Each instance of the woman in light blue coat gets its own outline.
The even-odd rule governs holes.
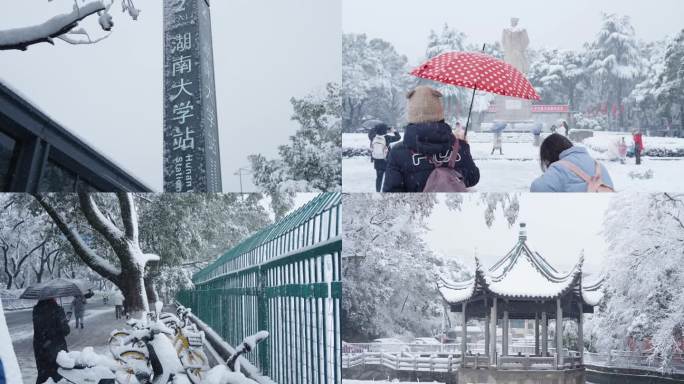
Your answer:
[[[584,192],[597,190],[597,186],[601,186],[601,191],[614,189],[614,185],[606,168],[591,157],[585,147],[573,146],[571,141],[561,134],[552,134],[545,139],[540,148],[540,161],[543,174],[532,183],[530,192]],[[594,182],[587,182],[590,178]]]

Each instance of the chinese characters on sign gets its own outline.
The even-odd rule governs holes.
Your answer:
[[[164,9],[164,192],[221,192],[221,185],[217,122],[209,7],[205,0],[165,0]]]

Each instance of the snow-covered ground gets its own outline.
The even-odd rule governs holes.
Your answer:
[[[415,382],[393,381],[377,381],[355,380],[351,380],[343,379],[342,382],[344,384],[391,384],[389,383],[396,384],[423,384],[427,383],[438,384],[443,384],[435,381],[429,382]]]
[[[682,156],[666,157],[644,156],[640,166],[636,166],[633,158],[628,158],[626,164],[610,160],[613,156],[613,145],[621,135],[603,132],[596,132],[595,137],[588,139],[586,145],[593,156],[607,167],[618,191],[642,191],[647,192],[670,191],[684,191],[684,180],[681,176],[684,171],[684,139],[678,138],[644,137],[645,150],[660,153],[682,153]],[[503,132],[503,155],[491,154],[491,133],[469,133],[469,141],[474,159],[480,170],[481,176],[480,183],[471,191],[488,192],[527,192],[532,181],[541,174],[539,163],[538,147],[533,146],[532,134]],[[375,174],[368,155],[364,154],[369,145],[366,134],[343,134],[343,187],[345,192],[374,192]],[[631,137],[625,135],[627,143],[631,142]]]

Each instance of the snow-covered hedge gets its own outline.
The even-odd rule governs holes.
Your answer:
[[[605,129],[608,125],[607,121],[605,116],[601,115],[594,117],[590,117],[586,116],[581,113],[575,113],[573,117],[575,127],[579,129],[587,129],[595,131],[600,131]]]
[[[660,137],[643,136],[644,146],[643,156],[656,157],[684,157],[684,138]],[[584,140],[583,144],[592,149],[598,152],[614,152],[621,137],[624,137],[628,146],[633,145],[632,134],[620,133],[597,132],[594,136]]]

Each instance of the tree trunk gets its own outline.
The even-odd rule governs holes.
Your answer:
[[[46,199],[43,195],[35,195],[36,199],[53,220],[72,246],[76,254],[85,264],[96,272],[116,285],[121,291],[126,302],[125,306],[128,311],[150,311],[145,291],[145,267],[149,261],[159,261],[159,256],[152,254],[146,254],[140,249],[138,235],[138,220],[132,194],[117,193],[124,230],[120,229],[106,216],[101,211],[90,194],[78,193],[80,209],[90,226],[104,238],[117,256],[120,266],[118,268],[105,259],[95,253],[83,240],[78,232],[69,226],[64,218]]]
[[[139,310],[149,311],[149,305],[146,299],[144,281],[144,269],[133,269],[122,272],[122,276],[126,275],[126,278],[122,278],[116,285],[120,290],[124,298],[124,306],[127,312],[141,311]]]
[[[624,118],[622,108],[622,81],[618,79],[617,94],[616,93],[617,101],[617,112],[619,117],[618,121],[619,123],[619,127],[620,131],[623,131],[625,127],[624,126]]]

